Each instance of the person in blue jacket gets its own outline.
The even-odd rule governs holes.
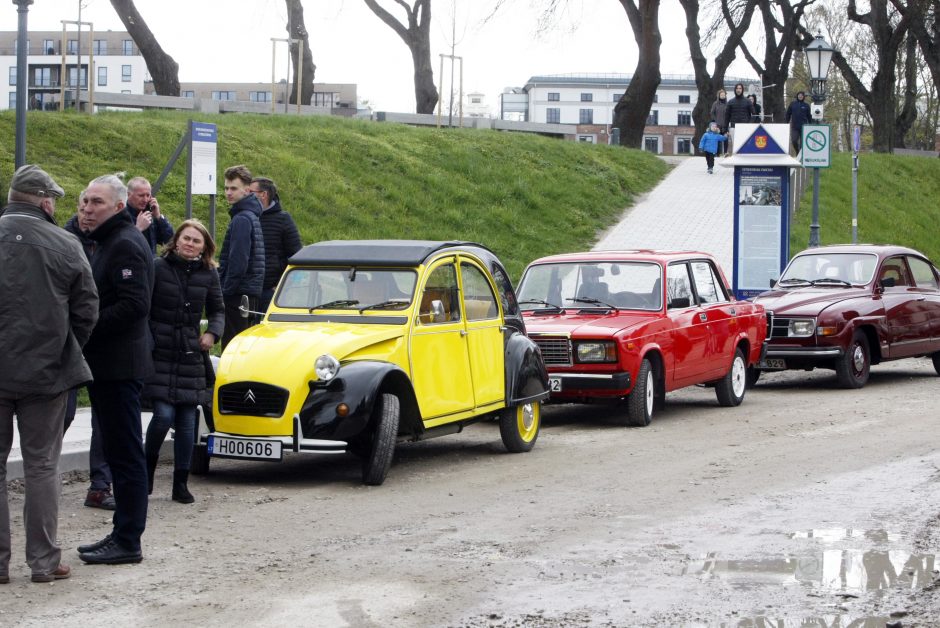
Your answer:
[[[726,141],[726,136],[720,133],[717,122],[713,121],[709,124],[709,129],[702,135],[699,145],[699,149],[703,152],[706,159],[708,173],[712,175],[714,165],[715,157],[721,150],[722,143]]]

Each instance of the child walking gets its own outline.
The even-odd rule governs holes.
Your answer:
[[[720,152],[721,144],[727,138],[719,132],[718,124],[712,120],[708,129],[700,139],[699,148],[703,152],[706,159],[708,173],[712,175],[715,159],[715,155]]]

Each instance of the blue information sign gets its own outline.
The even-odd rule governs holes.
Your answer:
[[[769,289],[770,281],[778,279],[789,258],[788,238],[789,234],[788,195],[788,168],[784,166],[735,166],[733,291],[738,299],[745,299],[755,296]]]

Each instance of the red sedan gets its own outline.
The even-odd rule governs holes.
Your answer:
[[[697,384],[714,385],[720,406],[738,406],[745,396],[747,369],[759,361],[766,333],[766,320],[762,305],[735,300],[716,261],[706,253],[640,250],[574,253],[547,257],[532,262],[525,271],[517,291],[529,335],[540,347],[550,378],[552,401],[587,402],[597,399],[626,399],[625,425],[648,426],[655,408],[663,404],[666,392]]]

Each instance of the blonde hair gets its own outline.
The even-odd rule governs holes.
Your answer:
[[[186,228],[192,228],[198,231],[203,236],[205,245],[202,254],[202,261],[205,268],[210,269],[219,266],[214,258],[216,247],[214,240],[204,225],[197,219],[188,219],[179,225],[170,241],[165,245],[163,256],[176,251],[176,247],[178,239],[182,231]]]

